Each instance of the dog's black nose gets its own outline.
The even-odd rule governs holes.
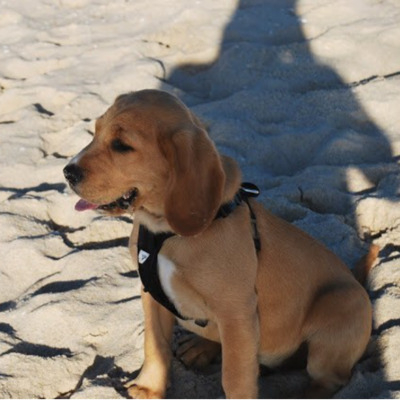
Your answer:
[[[68,164],[63,170],[65,178],[66,178],[71,185],[76,185],[82,180],[84,176],[83,171],[77,164]]]

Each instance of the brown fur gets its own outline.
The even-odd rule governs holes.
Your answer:
[[[181,322],[183,326],[208,340],[187,343],[180,353],[191,364],[199,357],[208,361],[218,350],[217,341],[222,345],[222,385],[228,398],[257,398],[258,363],[275,367],[295,352],[303,342],[307,342],[309,351],[307,369],[312,379],[312,395],[330,395],[348,381],[353,367],[363,353],[369,340],[371,328],[371,306],[366,292],[343,263],[320,243],[294,226],[271,214],[255,201],[250,201],[256,215],[262,250],[257,254],[253,242],[248,205],[242,204],[228,218],[213,220],[218,208],[233,197],[240,185],[241,175],[236,162],[219,154],[198,119],[176,98],[164,92],[149,90],[119,96],[115,103],[97,122],[95,140],[72,161],[83,169],[85,177],[74,189],[84,199],[99,205],[113,201],[132,188],[137,188],[139,195],[129,211],[135,212],[135,223],[130,242],[130,249],[135,264],[138,224],[145,224],[152,232],[172,231],[178,234],[165,242],[159,254],[176,266],[170,282],[174,295],[174,303],[182,315],[209,320],[208,327],[202,328],[189,321]],[[145,361],[141,372],[128,391],[132,397],[145,398],[165,396],[171,355],[170,345],[174,316],[153,300],[148,293],[142,293],[145,318]],[[135,150],[120,154],[110,149],[110,143],[116,136]]]

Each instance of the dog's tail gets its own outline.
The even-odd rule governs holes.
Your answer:
[[[369,273],[373,267],[373,265],[379,253],[380,249],[377,245],[371,243],[368,253],[361,258],[357,263],[353,271],[355,277],[364,287]]]

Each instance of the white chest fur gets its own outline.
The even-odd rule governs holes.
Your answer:
[[[178,319],[178,322],[188,330],[214,341],[219,342],[219,336],[218,329],[213,316],[202,297],[197,292],[190,288],[183,285],[179,280],[179,272],[177,266],[165,256],[158,254],[158,272],[161,285],[165,293],[180,313],[191,319],[185,321]],[[196,319],[209,321],[207,326],[198,325],[195,321]]]
[[[191,319],[210,319],[210,315],[207,307],[201,296],[192,288],[184,284],[184,280],[180,277],[178,269],[174,263],[165,256],[161,254],[158,254],[158,272],[161,285],[166,295],[176,308],[182,315]]]
[[[159,253],[157,258],[158,264],[158,272],[161,285],[165,293],[171,302],[179,309],[179,302],[174,292],[172,285],[173,278],[176,272],[175,264],[166,257]]]

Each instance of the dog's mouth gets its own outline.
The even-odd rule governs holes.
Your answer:
[[[94,210],[112,211],[117,210],[127,210],[131,206],[132,206],[136,198],[137,198],[138,192],[137,188],[133,188],[123,195],[114,201],[107,204],[103,204],[99,205],[99,204],[92,203],[84,199],[80,199],[75,206],[75,210],[79,211]]]

